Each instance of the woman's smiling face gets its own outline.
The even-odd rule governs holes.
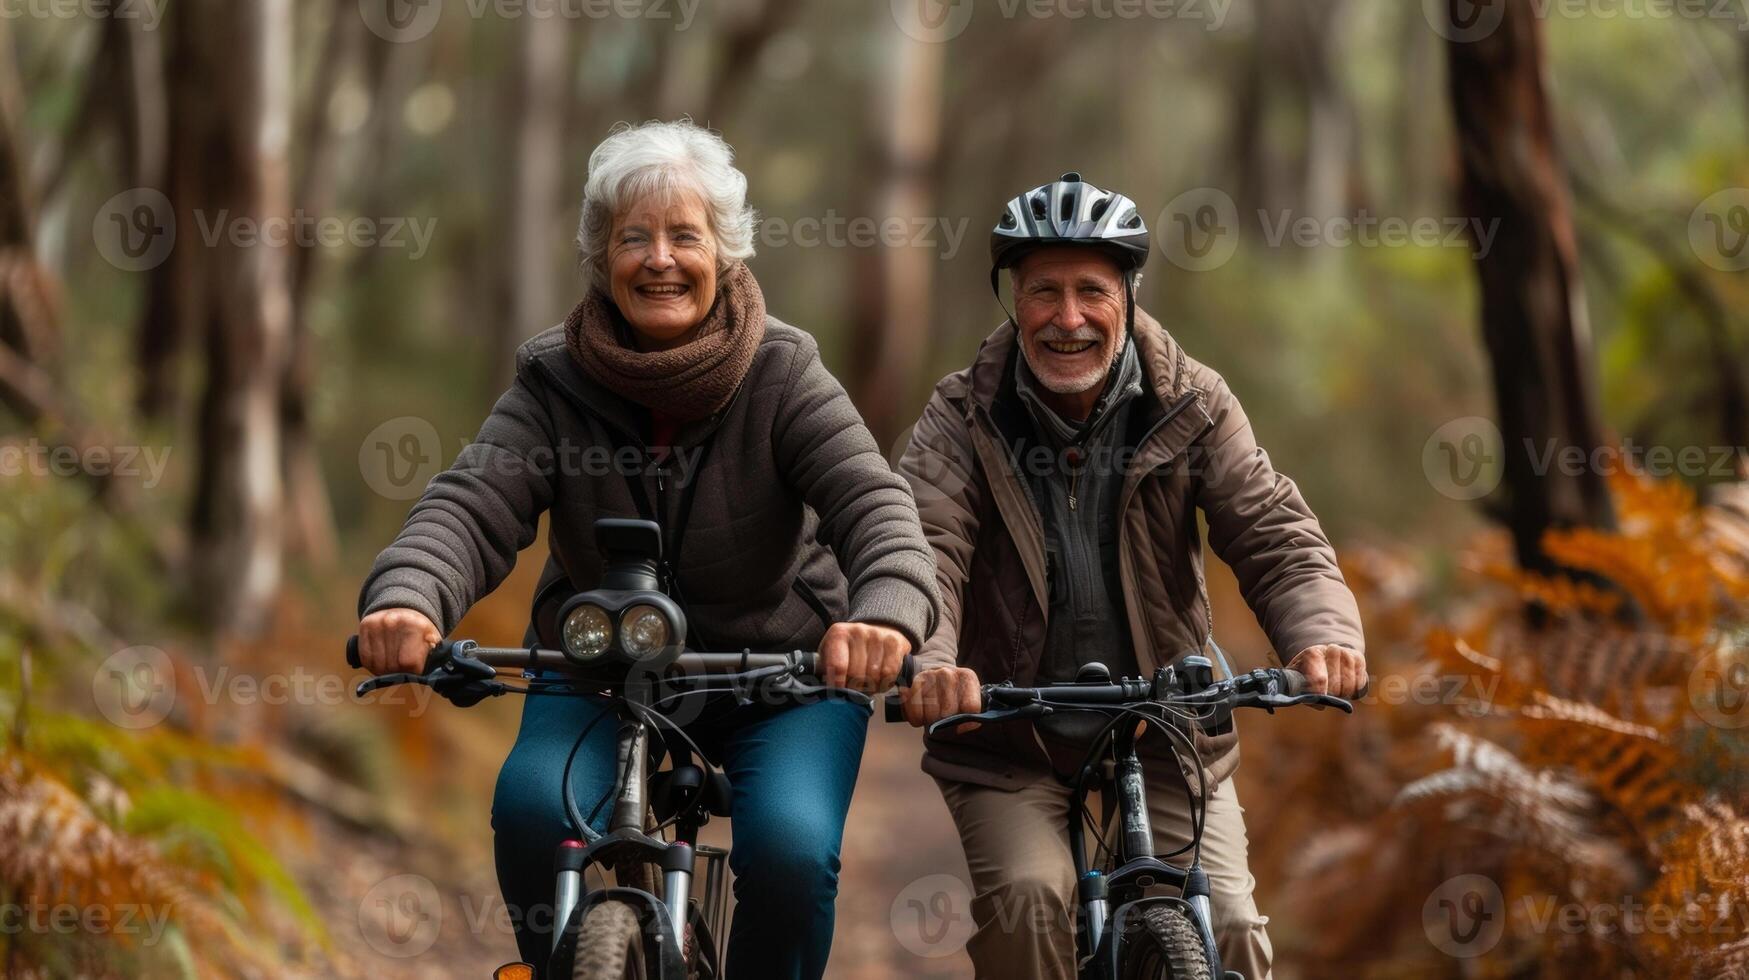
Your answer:
[[[717,271],[717,245],[703,200],[693,192],[648,195],[615,216],[610,233],[607,260],[610,297],[637,334],[640,346],[661,351],[687,343],[715,302]]]

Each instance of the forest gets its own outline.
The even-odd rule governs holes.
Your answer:
[[[494,779],[518,728],[519,698],[459,708],[418,687],[356,697],[344,643],[359,627],[358,586],[428,483],[467,446],[513,375],[518,344],[564,319],[584,290],[574,237],[590,153],[616,123],[689,118],[730,142],[759,216],[752,267],[774,315],[809,332],[895,465],[936,380],[963,367],[1007,314],[992,294],[986,239],[1007,198],[1071,170],[1134,198],[1155,236],[1136,299],[1243,400],[1259,441],[1317,511],[1362,609],[1372,687],[1355,711],[1246,716],[1240,769],[1254,876],[1282,978],[1740,977],[1749,975],[1749,155],[1749,4],[1703,0],[0,0],[0,976],[486,976],[517,949],[494,875],[490,815]],[[830,977],[972,977],[954,917],[967,866],[912,729],[875,718],[847,828]],[[547,547],[544,534],[454,635],[518,645]],[[1234,577],[1209,556],[1212,619],[1236,668],[1273,662]]]

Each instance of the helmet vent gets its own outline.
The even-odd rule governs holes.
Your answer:
[[[1121,222],[1121,226],[1128,229],[1132,229],[1140,227],[1142,223],[1139,214],[1131,212],[1128,217]]]
[[[999,227],[1006,229],[1011,229],[1015,228],[1017,223],[1012,213],[1005,213],[1000,220]]]
[[[1094,204],[1090,212],[1090,218],[1095,221],[1101,219],[1108,209],[1111,202],[1111,198],[1107,197],[1101,199]]]
[[[1042,193],[1033,195],[1030,199],[1029,204],[1032,215],[1035,220],[1042,221],[1046,219],[1047,215],[1047,207],[1044,195]]]
[[[1058,220],[1063,223],[1069,223],[1073,218],[1079,199],[1079,194],[1065,194],[1060,204]]]

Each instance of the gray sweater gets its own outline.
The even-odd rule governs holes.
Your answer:
[[[587,379],[568,354],[562,327],[542,332],[517,351],[515,379],[456,463],[431,481],[394,542],[380,554],[361,590],[360,614],[398,606],[420,611],[447,635],[471,605],[498,587],[535,536],[540,515],[550,511],[550,559],[542,584],[564,574],[578,590],[597,583],[603,566],[592,532],[597,517],[642,517],[629,481],[638,481],[666,530],[676,520],[687,481],[696,481],[680,555],[670,555],[684,597],[693,649],[701,636],[721,650],[813,650],[832,621],[872,622],[896,628],[918,648],[936,624],[939,602],[933,553],[925,541],[908,485],[893,472],[841,385],[827,372],[811,335],[768,317],[763,339],[738,393],[718,415],[680,426],[666,477],[645,472],[646,413]]]

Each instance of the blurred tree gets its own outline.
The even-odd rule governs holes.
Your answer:
[[[307,558],[318,565],[330,563],[338,551],[330,501],[320,464],[310,418],[310,394],[316,371],[316,349],[309,319],[309,294],[319,253],[314,240],[301,237],[291,257],[289,334],[280,385],[279,402],[283,464],[287,503],[283,529],[287,551]],[[298,147],[302,152],[301,169],[295,181],[294,203],[301,212],[314,215],[330,215],[337,199],[336,140],[329,118],[329,107],[340,82],[358,54],[364,32],[363,18],[354,15],[349,0],[334,0],[319,59],[297,128]]]
[[[851,318],[858,371],[852,382],[856,403],[880,445],[890,445],[907,420],[903,417],[912,407],[910,395],[927,353],[937,257],[928,247],[913,243],[883,246],[866,258]],[[946,46],[892,31],[883,74],[874,102],[881,142],[874,156],[880,167],[866,213],[883,223],[900,219],[908,230],[933,215],[939,180],[937,161],[941,143],[942,86]]]
[[[183,0],[172,7],[180,41],[191,42],[171,65],[180,102],[174,111],[187,117],[201,172],[187,195],[201,217],[187,232],[213,236],[202,241],[206,291],[192,298],[205,347],[206,380],[199,410],[199,462],[190,519],[193,582],[203,618],[220,630],[250,632],[261,626],[281,578],[282,543],[279,525],[285,500],[281,455],[280,394],[291,311],[289,244],[271,244],[259,230],[292,219],[288,165],[292,101],[291,0]]]
[[[514,125],[516,134],[515,166],[510,219],[510,309],[498,322],[498,336],[493,339],[494,383],[501,388],[510,384],[513,352],[522,340],[553,324],[553,312],[561,301],[552,248],[558,215],[564,213],[564,144],[562,131],[572,59],[572,31],[553,30],[542,18],[523,17],[517,34],[518,95]]]
[[[1593,358],[1567,189],[1550,118],[1542,21],[1532,4],[1518,0],[1450,0],[1451,24],[1463,25],[1500,15],[1499,26],[1472,39],[1459,30],[1448,33],[1449,85],[1459,150],[1461,213],[1497,231],[1490,249],[1476,249],[1484,339],[1491,363],[1503,446],[1507,520],[1521,567],[1546,572],[1558,570],[1540,546],[1545,530],[1566,527],[1612,528],[1615,522],[1605,476],[1592,462],[1604,440],[1593,379]],[[1573,466],[1565,459],[1574,449],[1584,454],[1584,464]]]

